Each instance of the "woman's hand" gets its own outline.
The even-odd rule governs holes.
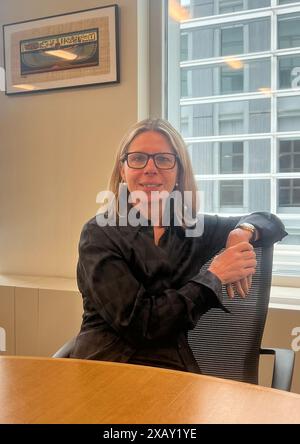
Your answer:
[[[233,235],[227,242],[226,249],[223,253],[215,257],[210,266],[209,271],[215,274],[220,279],[223,284],[226,284],[228,296],[233,299],[235,293],[231,284],[235,284],[235,287],[239,295],[244,298],[248,292],[251,285],[251,276],[255,273],[256,261],[255,253],[251,244],[247,241],[240,239],[245,235],[241,234],[241,236],[237,235]],[[237,229],[240,231],[245,231],[243,230]]]
[[[232,286],[231,284],[227,285],[227,293],[230,298],[234,298],[234,286],[236,291],[241,297],[245,298],[247,294],[250,290],[252,283],[252,275],[247,276],[247,277],[236,282]],[[229,248],[242,242],[250,242],[254,234],[249,231],[237,228],[230,232],[227,239],[226,248]],[[256,239],[258,238],[258,234],[256,231]],[[255,259],[255,254],[253,250],[254,257]]]

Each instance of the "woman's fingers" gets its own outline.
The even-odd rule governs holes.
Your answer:
[[[232,299],[234,298],[234,293],[233,286],[230,284],[226,285],[226,287],[227,293],[229,298]]]
[[[220,279],[223,284],[232,284],[235,282],[240,282],[237,288],[237,292],[243,297],[248,293],[249,287],[247,277],[255,272],[256,263],[255,254],[251,245],[246,242],[243,242],[232,247],[227,248],[226,250],[214,258],[209,268],[209,271],[215,274]],[[228,294],[231,299],[234,295],[233,287],[228,287]]]
[[[252,275],[249,275],[247,278],[249,291],[250,291],[252,284]]]
[[[248,282],[247,278],[245,278],[240,281],[240,283],[241,287],[245,296],[247,296],[247,295],[249,291]],[[241,296],[243,297],[242,294]]]
[[[256,259],[247,259],[249,260],[245,260],[244,263],[244,268],[255,268],[257,264],[257,263]]]
[[[242,288],[242,283],[244,280],[243,278],[243,280],[235,282],[235,287],[236,291],[240,297],[244,298],[246,297],[246,293],[243,287]]]

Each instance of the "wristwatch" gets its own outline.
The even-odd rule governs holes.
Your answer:
[[[238,228],[252,232],[252,236],[251,241],[256,241],[257,239],[257,230],[252,224],[248,223],[241,223],[235,228]]]

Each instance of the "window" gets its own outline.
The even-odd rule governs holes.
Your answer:
[[[244,1],[242,0],[219,0],[219,14],[221,14],[233,12],[237,11],[245,9],[244,8]]]
[[[290,14],[284,15],[279,17],[278,22],[278,47],[279,49],[283,48],[300,47],[300,13],[295,14]]]
[[[241,70],[236,70],[231,68],[227,66],[223,66],[225,67],[221,67],[221,92],[222,94],[231,93],[236,93],[243,92],[244,88],[244,80],[243,71]]]
[[[226,135],[264,133],[269,132],[271,123],[270,116],[270,103],[269,99],[259,99],[249,101],[217,102],[210,104],[200,104],[181,106],[181,118],[189,120],[190,136],[197,137],[220,135]],[[183,128],[183,120],[181,122],[181,128]]]
[[[278,99],[278,125],[279,131],[295,131],[300,128],[300,96],[294,97],[282,97]]]
[[[232,207],[230,208],[239,207],[243,207],[243,181],[239,180],[234,181],[220,181],[220,207]]]
[[[189,95],[189,90],[188,75],[188,71],[186,70],[181,70],[181,96],[184,97],[188,97]]]
[[[183,33],[181,34],[180,45],[181,45],[180,58],[183,61],[188,60],[188,35],[187,33]]]
[[[188,145],[189,153],[192,161],[194,172],[197,178],[214,175],[225,174],[240,174],[252,174],[261,174],[263,173],[270,174],[271,168],[271,148],[270,140],[246,140],[248,141],[230,142],[208,142],[192,143]]]
[[[203,192],[204,210],[209,213],[228,214],[243,214],[255,211],[270,211],[279,215],[285,224],[288,236],[276,246],[274,267],[275,273],[300,276],[300,0],[296,1],[206,0],[189,0],[187,5],[192,19],[178,23],[176,35],[168,35],[173,40],[188,37],[185,44],[187,57],[178,64],[178,56],[169,51],[168,67],[181,71],[181,95],[178,100],[180,86],[170,80],[168,87],[168,117],[188,141],[190,154],[198,187]],[[174,32],[174,26],[169,28],[169,32]],[[280,9],[274,5],[286,5]]]
[[[293,172],[300,172],[300,140],[281,140],[279,147],[279,157],[278,155],[279,163],[279,169],[278,167],[280,173]]]
[[[279,88],[281,89],[300,88],[300,55],[296,56],[287,56],[279,57],[278,61],[279,77]]]
[[[220,173],[224,174],[229,173],[243,173],[244,168],[243,167],[244,155],[243,142],[224,142],[220,144]]]
[[[279,3],[280,5],[292,3],[300,2],[300,0],[279,0]]]
[[[183,49],[187,43],[182,43],[182,49],[181,50],[183,54],[188,54],[188,59],[183,60],[197,60],[221,56],[254,52],[258,52],[270,50],[270,17],[254,20],[250,20],[247,22],[239,21],[236,23],[217,24],[208,26],[199,26],[196,21],[194,27],[182,27],[181,34],[188,44],[188,50]]]
[[[255,92],[271,87],[271,64],[269,59],[261,59],[257,60],[245,60],[235,65],[234,61],[226,60],[218,64],[192,66],[188,67],[184,66],[181,69],[181,73],[182,97],[204,97],[217,95],[241,93],[242,92]],[[299,78],[300,76],[300,67],[299,69]]]
[[[278,184],[279,188],[279,199],[278,206],[281,207],[299,207],[300,205],[300,179],[280,179]]]
[[[220,0],[216,1],[212,0],[199,0],[195,1],[185,0],[181,0],[181,6],[186,8],[190,13],[192,18],[211,16],[218,14],[223,14],[245,10],[249,9],[253,9],[262,8],[270,6],[270,0]]]
[[[237,27],[232,27],[221,29],[221,55],[228,55],[239,54],[243,52],[244,45],[243,42],[243,27],[239,26],[235,26]]]

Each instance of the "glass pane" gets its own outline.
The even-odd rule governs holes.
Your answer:
[[[243,35],[243,26],[232,26],[229,28],[221,29],[221,55],[226,55],[239,54],[243,53],[244,48]]]
[[[181,107],[181,131],[184,132],[184,128],[188,128],[189,137],[193,136],[196,137],[210,136],[219,134],[224,135],[263,133],[270,132],[270,99],[255,99],[257,100],[219,103],[211,104],[187,105]]]
[[[220,93],[222,94],[226,94],[239,93],[244,92],[244,74],[242,69],[236,70],[229,67],[221,67],[220,78],[221,83],[220,88]]]
[[[299,130],[300,126],[300,98],[296,96],[294,97],[286,97],[278,98],[278,131],[295,131]]]
[[[239,11],[244,9],[244,1],[242,0],[232,0],[234,1],[228,0],[219,0],[219,11],[218,9],[219,14],[221,14]]]
[[[220,144],[220,173],[222,174],[227,173],[231,174],[236,173],[243,173],[244,167],[243,169],[244,159],[244,151],[243,142],[224,142]]]
[[[300,179],[280,179],[277,181],[278,189],[278,212],[289,213],[300,213]]]
[[[199,97],[247,92],[253,92],[258,91],[263,88],[270,88],[271,82],[270,59],[260,59],[262,60],[241,61],[237,61],[237,65],[229,61],[223,64],[188,68],[181,68],[182,97]]]
[[[189,29],[183,29],[180,34],[186,36],[181,51],[183,58],[180,60],[187,60],[186,57],[191,60],[215,57],[253,52],[270,50],[270,17],[243,22],[206,26],[197,27]]]
[[[298,47],[300,46],[300,13],[291,14],[283,15],[278,17],[278,47],[279,49],[283,48]]]
[[[191,18],[195,18],[215,15],[222,14],[244,10],[249,10],[253,9],[266,7],[270,6],[270,0],[249,0],[246,2],[243,0],[181,0],[181,6],[187,9],[189,13]]]
[[[279,5],[292,3],[296,3],[298,2],[299,4],[300,0],[278,0],[278,3]]]
[[[243,181],[239,180],[234,181],[220,181],[220,207],[231,207],[229,208],[243,207],[244,194],[243,193]]]
[[[203,211],[210,213],[242,213],[249,213],[255,211],[270,211],[270,181],[266,179],[253,179],[239,180],[223,180],[219,181],[215,180],[198,180],[197,182],[199,190],[203,192]]]
[[[241,142],[211,142],[190,144],[188,148],[193,167],[194,173],[198,175],[237,173],[241,172],[248,173],[263,173],[270,172],[270,140],[252,140]],[[231,153],[236,159],[231,161],[230,157]]]
[[[280,243],[280,244],[287,245],[300,245],[300,218],[294,219],[285,218],[284,214],[280,214],[280,217],[283,222],[285,226],[285,228],[288,234]],[[282,274],[287,274],[287,270],[288,271],[292,274],[292,270],[291,269],[292,265],[290,263],[290,256],[289,256],[285,258],[288,263],[284,268],[282,271],[279,267],[283,265],[279,265],[278,263],[278,270],[275,269],[276,272],[280,272],[280,270]],[[296,269],[293,274],[299,275],[299,269]]]
[[[300,88],[300,54],[293,56],[284,56],[279,58],[278,68],[279,70],[279,89]]]
[[[218,143],[212,143],[209,142],[205,143],[198,143],[189,145],[188,148],[189,153],[192,164],[194,174],[200,175],[204,175],[218,173]]]
[[[281,173],[296,172],[300,172],[300,140],[279,140],[278,167],[278,171]]]
[[[181,97],[188,97],[191,93],[191,89],[192,85],[190,85],[191,81],[190,83],[188,79],[189,74],[188,70],[181,70]]]
[[[246,164],[248,164],[248,171],[245,171],[251,174],[260,173],[270,172],[271,164],[271,145],[270,140],[252,140],[245,143],[249,146],[248,155]]]
[[[183,33],[181,34],[180,43],[180,47],[181,45],[180,52],[180,59],[183,61],[188,60],[188,35],[187,33]]]

